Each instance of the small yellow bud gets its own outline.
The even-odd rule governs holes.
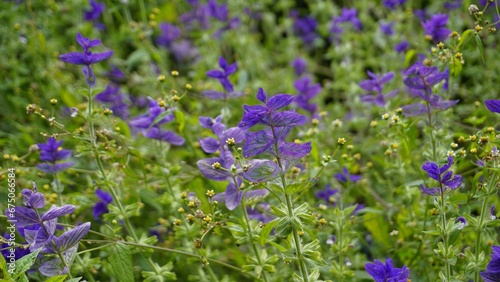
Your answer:
[[[453,148],[457,148],[458,146],[458,144],[453,142],[452,144],[451,142],[450,146]]]
[[[183,207],[179,207],[181,208],[178,208],[178,212],[180,213],[184,213],[185,211]]]
[[[206,195],[210,198],[214,197],[215,195],[214,190],[208,190],[206,193]]]
[[[206,223],[210,223],[212,220],[212,219],[208,214],[204,219],[204,220]]]
[[[391,231],[389,235],[392,237],[396,236],[400,233],[396,230],[392,230],[394,231]]]
[[[235,139],[233,138],[229,138],[226,140],[226,144],[231,147],[235,145]]]
[[[300,237],[301,235],[301,238],[304,234],[304,231],[301,230],[297,232]]]
[[[216,169],[220,169],[222,167],[220,163],[219,162],[215,162],[212,164],[212,168],[218,170]]]
[[[190,220],[190,222],[194,221],[195,217],[194,215],[190,214],[189,213],[186,217],[189,222]]]
[[[319,222],[321,225],[325,225],[327,223],[326,219],[322,218],[319,220]]]
[[[480,32],[482,29],[483,28],[479,25],[476,25],[475,28],[476,32]]]
[[[389,119],[389,115],[390,114],[386,113],[382,115],[382,119],[384,120],[388,120]]]
[[[158,81],[162,83],[163,82],[165,81],[166,77],[163,75],[159,75],[157,78]]]
[[[313,126],[317,126],[319,124],[319,120],[317,119],[312,119],[312,121],[311,121]]]
[[[346,143],[346,139],[342,137],[337,139],[339,140],[337,141],[338,145],[344,145]]]
[[[378,122],[376,121],[371,121],[370,124],[371,127],[377,127],[378,126]]]
[[[187,197],[187,192],[181,192],[181,197],[182,199],[186,199]]]
[[[50,100],[50,102],[52,105],[56,105],[58,101],[57,99],[53,98]]]
[[[192,89],[192,85],[190,84],[186,84],[185,87],[187,90],[191,90]]]
[[[333,121],[332,124],[334,127],[341,127],[342,125],[342,121],[338,119],[337,119]]]
[[[10,159],[10,155],[8,154],[4,154],[3,156],[4,160],[9,160]]]
[[[194,201],[190,201],[189,200],[188,205],[190,208],[194,208],[196,205]]]
[[[475,142],[477,138],[475,135],[471,135],[470,137],[469,135],[469,138],[471,142]]]
[[[176,95],[174,95],[172,99],[173,99],[174,102],[178,102],[180,99],[180,97]]]
[[[444,43],[443,42],[439,42],[437,45],[438,48],[442,50],[443,48],[444,50]]]
[[[476,154],[477,153],[477,149],[475,148],[471,148],[470,151],[471,154]]]
[[[179,76],[179,72],[175,70],[173,70],[172,72],[171,70],[171,74],[174,78],[175,77]]]
[[[113,111],[110,109],[107,108],[103,110],[103,114],[105,115],[109,115],[113,114]]]
[[[354,148],[354,146],[350,144],[351,145],[347,145],[346,148],[349,150],[353,150]]]
[[[464,136],[460,136],[457,141],[460,143],[466,142],[465,141],[465,137]]]
[[[181,220],[177,219],[175,219],[174,223],[176,226],[180,226],[182,222]]]

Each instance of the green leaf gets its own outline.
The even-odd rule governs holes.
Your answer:
[[[185,120],[185,116],[183,112],[178,110],[174,112],[175,118],[175,119],[178,124],[178,131],[182,133],[185,126],[186,121]]]
[[[4,255],[0,256],[0,281],[10,281],[10,276],[8,271],[7,264],[3,256]]]
[[[481,56],[483,64],[484,62],[485,64],[485,59],[483,45],[480,37],[477,33],[475,36],[475,40]]]
[[[128,70],[132,70],[134,68],[139,66],[139,65],[148,63],[150,60],[150,56],[148,52],[143,49],[139,49],[135,51],[127,58],[126,65]]]
[[[114,277],[121,282],[134,282],[134,276],[132,262],[132,255],[130,250],[127,245],[122,244],[118,243],[115,247],[115,252],[112,253],[108,260],[112,267],[114,273]]]
[[[65,280],[67,276],[68,275],[57,275],[59,276],[54,276],[45,281],[46,282],[61,282],[65,281]]]
[[[75,277],[77,278],[73,278],[66,281],[67,282],[78,282],[83,278],[81,277]]]
[[[27,255],[16,261],[15,272],[14,277],[12,278],[16,279],[18,278],[28,270],[30,269],[33,264],[34,264],[39,252],[40,252],[41,248],[40,248],[35,251]]]
[[[311,180],[308,181],[289,184],[287,184],[286,189],[287,193],[292,194],[305,191],[314,185],[317,181]]]
[[[457,50],[460,50],[461,46],[465,43],[465,41],[469,39],[470,35],[472,35],[473,29],[467,29],[469,30],[465,30],[460,37],[460,41],[459,41],[457,46]]]
[[[159,196],[155,193],[152,191],[145,189],[141,189],[139,193],[140,196],[142,201],[146,204],[154,208],[161,214],[163,213],[163,209],[161,205],[157,202],[157,200]]]
[[[265,224],[263,228],[261,230],[259,239],[259,243],[263,246],[266,244],[270,234],[272,230],[278,222],[278,220],[276,219],[272,221]]]
[[[455,77],[456,77],[461,74],[462,68],[462,64],[460,60],[454,57],[452,62],[450,65],[450,74]]]

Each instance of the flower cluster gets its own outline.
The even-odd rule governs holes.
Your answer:
[[[398,89],[385,94],[384,95],[382,91],[383,85],[391,81],[395,76],[393,72],[386,73],[381,76],[378,76],[370,71],[366,71],[370,79],[360,82],[359,86],[369,93],[374,93],[375,95],[368,94],[361,97],[361,101],[374,104],[380,107],[384,107],[388,98],[394,97],[398,93]]]
[[[36,186],[33,182],[33,190],[27,188],[22,190],[22,194],[24,202],[24,206],[15,206],[14,219],[19,232],[24,237],[29,245],[29,250],[32,252],[41,248],[40,254],[57,254],[57,258],[50,257],[39,267],[39,271],[44,275],[49,277],[69,272],[68,267],[76,254],[79,242],[88,232],[90,228],[90,222],[84,223],[58,236],[55,235],[58,218],[73,213],[76,207],[72,205],[66,205],[59,207],[53,205],[50,209],[43,213],[39,210],[45,207],[45,202],[44,195],[38,191]],[[6,210],[6,214],[9,214],[9,210]]]
[[[245,138],[246,130],[236,127],[227,128],[222,122],[222,116],[214,119],[207,117],[200,117],[199,120],[201,125],[205,128],[210,129],[218,138],[207,137],[199,140],[201,148],[207,153],[212,153],[219,152],[219,157],[202,159],[197,162],[197,166],[205,177],[212,180],[221,181],[229,181],[225,192],[216,195],[213,199],[219,201],[224,201],[228,210],[233,210],[241,203],[242,199],[263,198],[268,194],[268,190],[257,190],[243,191],[244,186],[242,178],[246,179],[253,182],[258,182],[263,181],[256,176],[255,169],[259,167],[259,163],[253,163],[249,162],[245,165],[245,169],[241,168],[240,165],[235,163],[233,152],[234,146],[243,142]]]
[[[308,154],[311,150],[311,142],[304,143],[286,142],[285,138],[293,127],[303,124],[307,118],[298,114],[293,110],[285,111],[278,111],[289,105],[293,100],[293,96],[285,94],[278,94],[268,99],[264,90],[260,88],[257,94],[257,99],[266,105],[244,106],[244,115],[238,127],[242,129],[248,129],[258,124],[265,126],[266,129],[255,132],[246,132],[246,141],[243,148],[243,156],[247,158],[262,154],[269,154],[278,159],[282,166],[277,169],[285,171],[296,163],[300,159]]]
[[[314,42],[318,37],[317,32],[317,28],[318,22],[312,16],[300,17],[298,16],[297,12],[293,11],[295,12],[291,14],[294,19],[293,30],[295,35],[301,38],[306,46],[312,46]]]
[[[83,65],[83,70],[87,84],[91,87],[95,86],[96,78],[92,70],[91,65],[102,61],[107,59],[113,55],[113,51],[108,51],[100,53],[92,53],[89,49],[97,46],[101,44],[101,41],[97,39],[90,39],[85,37],[78,33],[76,37],[78,43],[82,48],[84,53],[73,52],[64,54],[59,56],[59,59],[65,62],[78,65]]]
[[[480,274],[482,278],[485,282],[493,282],[500,281],[500,246],[492,246],[492,250],[491,259],[487,266],[486,271],[481,272]]]
[[[425,65],[420,62],[417,62],[404,72],[405,76],[403,80],[404,83],[409,89],[410,94],[414,97],[420,98],[427,103],[426,104],[418,103],[402,106],[403,112],[406,116],[414,116],[428,113],[432,109],[446,109],[458,103],[458,100],[445,100],[440,96],[436,94],[433,94],[432,87],[445,80],[444,88],[447,89],[447,82],[449,75],[448,69],[440,73],[437,67],[430,67]]]
[[[64,160],[71,157],[72,151],[70,150],[63,149],[60,147],[64,141],[57,142],[55,138],[49,138],[46,143],[41,143],[37,144],[40,151],[40,159],[46,162],[36,165],[40,170],[47,173],[56,173],[60,171],[64,170],[72,166],[74,164],[71,162],[58,162]]]
[[[429,195],[437,195],[446,191],[450,189],[455,189],[459,187],[462,183],[462,176],[458,175],[453,175],[453,171],[448,171],[453,163],[453,157],[449,156],[447,164],[440,166],[433,162],[426,162],[422,167],[423,170],[427,172],[428,176],[435,180],[439,182],[439,187],[428,188],[424,184],[419,185],[423,192]]]
[[[130,126],[134,127],[140,130],[143,135],[148,138],[155,139],[162,141],[167,142],[173,145],[179,146],[183,145],[185,141],[182,137],[171,131],[167,130],[161,128],[161,125],[169,122],[174,119],[173,113],[168,113],[164,108],[160,107],[156,101],[149,97],[149,112],[145,114],[136,117],[129,122]]]
[[[370,263],[365,265],[366,270],[373,278],[377,282],[405,282],[409,281],[410,274],[410,270],[405,266],[401,268],[395,268],[392,263],[392,259],[387,259],[385,264],[378,260],[375,260],[374,263]]]

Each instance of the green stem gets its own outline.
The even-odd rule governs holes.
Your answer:
[[[481,240],[481,236],[484,222],[484,218],[487,204],[487,199],[489,199],[485,196],[482,204],[480,216],[479,221],[476,238],[475,249],[475,259],[476,265],[479,261],[479,259]],[[476,269],[475,273],[475,277],[474,282],[479,282],[480,280],[480,269]]]
[[[343,226],[344,226],[343,222],[343,218],[341,218],[341,221],[339,225],[339,235],[338,233],[339,239],[339,274],[340,272],[339,281],[342,282],[344,279],[343,268],[344,264],[343,245]]]
[[[104,169],[104,167],[100,158],[96,138],[94,125],[93,118],[93,104],[92,89],[89,85],[88,90],[88,114],[87,118],[89,126],[89,137],[96,162],[98,166],[100,172],[105,184],[109,189],[116,204],[123,218],[125,224],[125,228],[132,238],[137,244],[139,241],[138,237],[133,227],[119,198],[118,194],[113,186],[109,181]],[[156,275],[161,275],[156,265],[151,259],[146,257],[143,253],[141,253],[144,257],[150,266],[154,271]]]
[[[444,254],[445,262],[445,272],[446,282],[450,282],[451,272],[451,267],[448,261],[449,259],[448,254],[449,256],[448,249],[448,239],[449,235],[447,231],[446,207],[445,198],[445,192],[444,188],[441,183],[440,185],[441,190],[440,188],[441,194],[440,192],[441,200],[441,214],[443,233]]]
[[[299,268],[304,282],[309,282],[308,272],[307,267],[305,263],[302,251],[302,246],[300,238],[298,231],[295,226],[296,225],[292,225],[292,229],[293,239],[296,251],[297,259],[299,264]],[[291,219],[295,217],[294,212],[293,206],[293,202],[290,195],[288,194],[286,189],[287,185],[285,177],[285,172],[281,172],[281,178],[283,193],[285,197],[285,202],[287,209],[288,217]],[[279,155],[278,140],[273,126],[271,126],[271,130],[275,141],[274,146],[275,151],[278,155],[276,159],[277,159],[277,163],[280,169],[283,169],[284,167],[282,164],[281,159]],[[272,121],[270,114],[269,116],[270,121]]]
[[[217,264],[238,272],[248,276],[252,278],[256,281],[263,281],[251,273],[243,272],[242,269],[224,262],[209,258],[204,257],[200,255],[186,252],[184,251],[162,247],[149,245],[138,243],[126,241],[99,240],[87,240],[88,242],[103,243],[119,243],[123,244],[137,247],[142,248],[147,248],[151,249],[164,251],[172,253],[180,254],[185,256],[197,258],[201,260],[205,260],[209,262]]]
[[[266,273],[264,269],[264,265],[262,262],[261,257],[255,243],[253,236],[249,218],[248,215],[245,205],[244,200],[242,200],[241,205],[243,211],[246,227],[246,232],[248,235],[249,242],[253,250],[257,260],[258,264],[258,265],[262,267],[262,277],[265,282],[269,281],[267,277]]]
[[[81,258],[78,253],[77,253],[75,257],[78,263],[82,268],[84,272],[84,273],[89,280],[91,282],[95,282],[95,281],[92,275],[88,270],[87,266],[86,266]],[[62,207],[63,205],[62,196],[61,191],[62,193],[62,187],[61,189],[59,178],[58,180],[57,174],[58,173],[54,174],[54,181],[56,186],[56,190],[58,202],[59,206]],[[63,223],[67,224],[67,221],[65,217],[62,217],[62,219]]]

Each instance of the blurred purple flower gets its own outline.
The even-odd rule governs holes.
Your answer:
[[[340,36],[344,31],[340,24],[346,23],[350,23],[353,28],[357,31],[360,31],[362,28],[362,24],[357,15],[357,9],[353,8],[354,9],[348,9],[343,7],[341,13],[338,17],[333,17],[330,32],[332,35],[332,40],[338,42],[336,41],[340,41]]]
[[[392,10],[397,8],[398,7],[402,5],[407,1],[405,0],[383,0],[382,3],[385,7]]]
[[[462,7],[462,4],[463,0],[448,0],[450,1],[446,1],[443,5],[443,9],[444,8],[448,10],[458,9]]]
[[[270,214],[270,205],[265,202],[261,202],[263,203],[259,203],[256,207],[252,208],[253,207],[247,207],[247,211],[249,219],[256,220],[264,224],[269,222],[273,220],[274,216]]]
[[[294,86],[298,93],[294,98],[294,102],[301,108],[309,112],[311,115],[315,113],[317,109],[317,105],[315,103],[311,103],[310,100],[320,93],[321,87],[319,83],[313,85],[310,76],[304,76],[299,78],[294,82]]]
[[[192,63],[196,61],[199,56],[199,52],[198,50],[190,41],[186,40],[182,40],[174,42],[171,46],[170,50],[177,62],[182,63]]]
[[[162,46],[166,48],[170,48],[173,42],[180,37],[181,33],[181,32],[180,28],[179,28],[174,25],[164,22],[159,24],[160,34],[156,41],[158,45]]]
[[[451,189],[453,190],[459,187],[462,183],[462,176],[455,174],[453,177],[453,172],[449,170],[453,162],[453,157],[450,156],[447,163],[440,167],[436,163],[432,162],[426,162],[422,167],[423,170],[427,172],[428,176],[435,180],[439,183],[439,187],[434,187],[428,188],[422,184],[420,186],[423,192],[429,195],[437,195]]]
[[[356,182],[360,180],[361,180],[362,176],[360,175],[350,174],[348,171],[347,167],[344,166],[341,173],[338,173],[334,174],[334,177],[340,182],[345,182],[343,183],[350,182],[354,183]]]
[[[448,19],[448,15],[442,14],[435,14],[430,16],[430,19],[421,23],[423,27],[426,35],[429,36],[434,43],[440,42],[446,40],[449,36],[451,32],[446,26]]]
[[[432,93],[432,87],[445,79],[444,87],[449,77],[449,70],[447,69],[443,72],[439,72],[438,67],[428,67],[418,61],[406,71],[404,73],[405,76],[403,80],[404,84],[410,89],[410,94],[415,97],[419,97],[424,101],[428,103],[429,107],[420,103],[403,106],[403,113],[407,116],[411,116],[420,115],[426,113],[432,109],[446,109],[458,103],[458,100],[444,100],[438,95]]]
[[[98,53],[93,54],[89,49],[97,46],[101,44],[101,41],[97,39],[92,40],[88,38],[83,37],[79,32],[76,37],[77,42],[80,44],[83,50],[83,53],[73,52],[60,55],[59,58],[62,61],[73,64],[80,65],[84,65],[82,72],[84,73],[87,84],[91,87],[95,86],[96,78],[92,70],[91,65],[102,61],[107,59],[113,55],[113,51],[109,51]]]
[[[394,27],[394,22],[384,23],[385,22],[380,22],[380,28],[383,33],[387,35],[391,36],[394,34],[393,25]]]
[[[500,246],[492,246],[492,249],[491,260],[488,264],[486,269],[487,270],[480,273],[482,279],[486,282],[496,282],[500,281]]]
[[[300,76],[306,72],[307,66],[307,61],[300,57],[297,57],[296,59],[292,61],[292,66],[294,69],[296,76]]]
[[[403,41],[397,44],[396,44],[394,48],[396,52],[400,53],[404,52],[408,50],[409,45],[408,41],[404,40]]]
[[[99,219],[101,215],[109,212],[108,205],[109,204],[113,201],[113,199],[112,195],[100,189],[97,189],[95,193],[99,199],[97,203],[94,205],[93,210],[93,216],[95,220]]]
[[[415,9],[413,12],[416,17],[422,22],[423,22],[428,18],[427,11],[425,8],[423,9]]]
[[[375,95],[370,94],[360,97],[363,102],[371,103],[381,107],[384,107],[386,104],[386,99],[394,97],[398,92],[398,90],[393,91],[383,95],[382,88],[383,90],[383,85],[391,81],[395,76],[393,72],[386,73],[381,76],[378,76],[370,71],[366,71],[370,79],[362,81],[359,85],[363,89],[368,92],[373,92]]]
[[[108,104],[109,108],[113,111],[113,115],[117,116],[124,120],[126,120],[129,116],[129,109],[128,105],[124,101],[124,95],[120,91],[120,87],[111,83],[101,92],[94,96],[96,100],[103,103]]]
[[[324,200],[327,204],[335,204],[335,200],[333,196],[338,193],[338,189],[332,189],[330,184],[327,184],[323,190],[320,190],[315,193],[316,198]]]
[[[166,142],[176,146],[182,146],[185,141],[182,137],[171,131],[161,129],[161,125],[169,122],[174,119],[173,113],[165,114],[165,109],[164,109],[158,105],[158,103],[151,98],[149,98],[149,113],[138,116],[129,122],[130,126],[140,129],[143,135],[148,138],[155,139]]]
[[[317,28],[317,24],[318,26],[316,19],[310,16],[299,18],[301,17],[295,17],[293,28],[294,34],[302,39],[302,40],[306,46],[312,46],[312,45],[317,37],[318,39]]]
[[[124,72],[119,69],[116,65],[112,65],[110,70],[104,74],[109,79],[114,83],[117,84],[121,84],[126,82],[126,76]]]
[[[84,21],[89,21],[93,22],[97,21],[105,9],[105,5],[104,3],[100,3],[94,0],[90,0],[90,9],[84,11],[83,16]]]
[[[59,163],[57,162],[69,158],[73,152],[70,150],[65,150],[60,147],[64,141],[57,142],[55,138],[49,138],[46,143],[41,143],[37,144],[40,151],[40,159],[47,163],[38,164],[37,167],[44,172],[49,173],[56,173],[69,167],[74,164],[71,162]]]
[[[365,265],[365,269],[373,278],[377,282],[389,282],[387,281],[396,282],[407,282],[410,276],[410,271],[405,265],[401,268],[395,268],[392,263],[392,259],[386,259],[386,263],[384,265],[380,260],[375,260],[374,263],[369,263]]]

